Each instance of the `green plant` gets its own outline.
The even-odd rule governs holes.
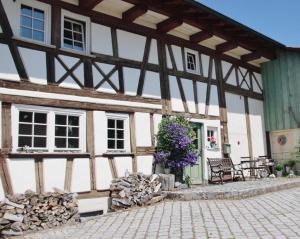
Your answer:
[[[184,183],[188,186],[186,187],[191,188],[192,182],[191,177],[189,175],[185,175],[184,178]]]
[[[283,169],[283,165],[279,163],[275,166],[275,170],[278,171],[282,171]]]

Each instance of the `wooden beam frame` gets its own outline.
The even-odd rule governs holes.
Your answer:
[[[132,22],[139,17],[143,15],[147,12],[148,9],[146,5],[136,5],[128,10],[122,14],[122,19],[128,22]]]
[[[176,17],[171,17],[173,18],[169,18],[164,21],[161,22],[157,24],[157,31],[160,33],[166,33],[170,31],[175,28],[176,28],[183,24],[183,20]]]
[[[79,0],[79,7],[86,10],[91,10],[95,7],[104,0]]]
[[[235,42],[227,42],[220,44],[216,46],[216,48],[217,52],[221,53],[225,53],[226,52],[234,49],[238,47],[238,44]]]
[[[254,60],[259,59],[262,57],[262,54],[258,52],[251,52],[253,53],[246,54],[241,56],[241,60],[245,62],[249,62]]]
[[[212,37],[213,37],[213,34],[210,32],[206,31],[202,31],[197,33],[196,33],[190,36],[190,41],[194,43],[199,43]]]

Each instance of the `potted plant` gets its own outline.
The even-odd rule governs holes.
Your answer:
[[[296,161],[292,159],[291,160],[287,160],[284,165],[285,171],[288,175],[289,174],[291,170],[295,167]]]
[[[283,165],[279,163],[278,163],[275,168],[277,176],[278,177],[282,177],[282,175]]]
[[[183,169],[187,166],[192,166],[196,164],[198,159],[198,154],[193,143],[194,136],[194,132],[191,126],[187,120],[183,116],[176,117],[172,117],[168,116],[168,117],[163,118],[159,126],[159,129],[157,137],[157,150],[155,154],[154,153],[155,162],[161,164],[166,168],[170,168],[171,172],[175,175],[175,181],[182,182],[183,178]]]

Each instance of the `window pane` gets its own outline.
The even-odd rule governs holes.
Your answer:
[[[117,128],[119,129],[123,129],[124,127],[124,120],[117,120]]]
[[[124,141],[122,140],[117,140],[117,149],[124,149]]]
[[[79,24],[73,23],[73,31],[74,31],[82,33],[82,26]]]
[[[77,116],[69,116],[68,119],[68,124],[72,126],[79,126],[79,117]]]
[[[64,37],[67,38],[72,39],[72,32],[68,30],[64,30]]]
[[[113,140],[108,140],[108,149],[115,149],[115,141]]]
[[[72,27],[71,22],[70,22],[66,20],[64,22],[64,28],[67,29],[72,30]]]
[[[124,139],[124,131],[122,130],[118,130],[117,133],[117,138],[120,139]]]
[[[25,26],[31,28],[32,26],[32,18],[25,16],[21,16],[21,26]]]
[[[83,50],[83,44],[78,42],[74,42],[74,49],[79,50]]]
[[[23,37],[32,39],[32,30],[27,28],[21,27],[21,36]]]
[[[68,40],[64,39],[64,47],[73,49],[73,44],[71,40]]]
[[[55,138],[55,147],[58,148],[66,148],[66,138]]]
[[[18,147],[22,147],[27,146],[32,147],[32,137],[24,136],[19,136],[18,145]]]
[[[108,130],[108,138],[115,138],[115,130]]]
[[[39,19],[44,20],[44,11],[36,9],[34,9],[34,18],[38,18]]]
[[[55,124],[60,125],[66,125],[67,120],[67,116],[63,115],[55,115]]]
[[[74,40],[81,42],[83,41],[82,36],[82,34],[76,33],[74,33]]]
[[[36,40],[40,41],[44,41],[44,33],[39,31],[35,31],[34,29],[33,34],[33,39]]]
[[[77,127],[68,127],[68,136],[71,137],[79,137],[79,128]]]
[[[47,122],[47,114],[45,113],[35,113],[34,118],[34,122],[37,123],[41,123],[46,124]]]
[[[108,128],[115,128],[115,120],[111,119],[108,119]]]
[[[61,126],[56,126],[55,129],[55,136],[66,136],[67,135],[67,131],[65,130],[68,128]]]
[[[68,139],[68,148],[79,148],[79,139],[75,139],[71,138],[73,139]]]
[[[19,134],[24,135],[32,135],[32,125],[30,124],[19,124]]]
[[[46,125],[35,125],[34,128],[34,135],[42,135],[46,136]]]
[[[32,116],[33,114],[32,112],[28,112],[22,111],[19,113],[19,122],[30,122],[31,124],[32,120]]]
[[[39,20],[34,20],[33,23],[33,28],[36,30],[44,31],[44,22]]]
[[[34,147],[39,148],[45,148],[46,146],[46,138],[44,137],[35,137],[34,140]]]
[[[22,5],[21,8],[21,14],[24,15],[32,16],[32,8],[30,7],[28,7],[24,5]]]

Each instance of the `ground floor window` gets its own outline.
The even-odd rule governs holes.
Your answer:
[[[208,127],[207,130],[207,148],[210,149],[217,149],[218,147],[218,129],[214,127]]]
[[[129,123],[129,116],[125,114],[107,114],[107,151],[110,152],[129,152],[130,150],[130,144]]]
[[[83,111],[71,110],[54,108],[20,105],[13,105],[12,110],[13,149],[19,151],[45,151],[49,152],[62,151],[76,151],[85,152],[85,129],[86,125],[85,112]]]

